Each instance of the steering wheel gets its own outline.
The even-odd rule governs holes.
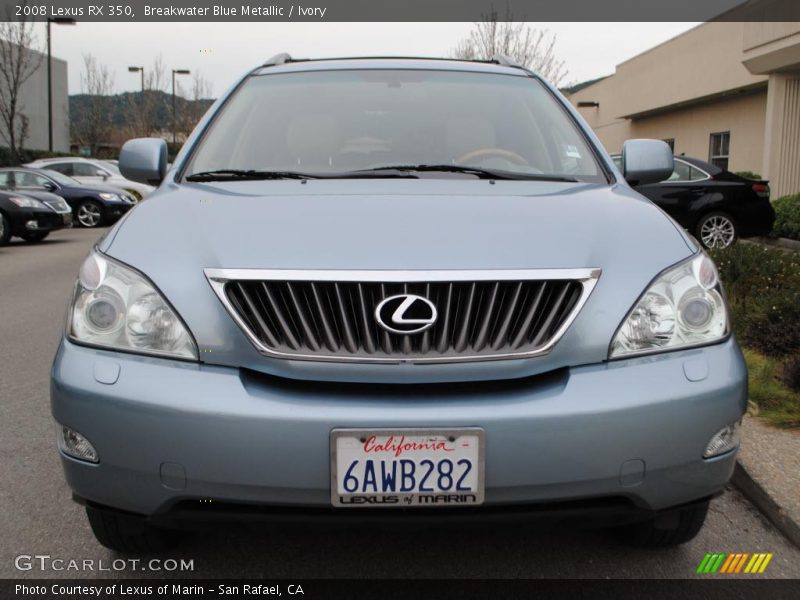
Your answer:
[[[495,156],[504,158],[518,165],[525,166],[530,166],[530,163],[522,156],[512,151],[500,148],[481,148],[470,152],[469,152],[461,156],[456,160],[456,164],[462,164],[466,162],[480,157]]]

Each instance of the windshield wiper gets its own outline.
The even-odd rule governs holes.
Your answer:
[[[577,179],[566,176],[516,172],[500,170],[500,171],[450,164],[420,164],[418,165],[401,165],[377,167],[353,172],[354,173],[366,173],[386,171],[411,172],[445,172],[471,174],[483,179],[512,180],[554,181],[563,182],[577,182]]]
[[[315,178],[315,175],[308,174],[290,171],[269,171],[251,170],[221,169],[217,170],[194,173],[186,176],[186,181],[199,182],[220,181],[243,180],[291,179],[304,179]]]
[[[271,171],[249,170],[223,169],[196,173],[186,176],[186,181],[195,182],[249,180],[286,179],[336,179],[377,178],[418,178],[409,172],[399,172],[395,169],[391,169],[384,173],[381,169],[374,171],[370,170],[335,173],[303,173],[291,171]]]

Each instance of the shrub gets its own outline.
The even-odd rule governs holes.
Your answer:
[[[800,240],[800,193],[792,195],[785,196],[778,199],[773,202],[773,207],[776,213],[776,220],[773,228],[772,235],[776,237],[784,237],[797,240]]]
[[[69,153],[53,152],[45,150],[41,150],[23,149],[20,153],[21,160],[18,162],[14,159],[10,150],[6,147],[0,147],[0,167],[15,166],[33,161],[41,158],[45,158],[65,156],[71,156]]]
[[[791,356],[784,362],[782,370],[782,380],[789,388],[798,393],[800,393],[800,354],[796,354]]]
[[[749,171],[738,171],[734,174],[747,179],[760,180],[762,179],[760,174]]]
[[[749,398],[758,407],[757,414],[775,425],[785,427],[800,427],[800,394],[788,388],[781,380],[779,376],[782,370],[779,361],[767,357],[752,350],[744,349],[744,355],[748,367],[749,381]]]
[[[800,255],[755,245],[739,243],[727,248],[712,251],[712,255],[717,264],[728,297],[734,331],[737,337],[742,343],[770,356],[780,357],[800,352]]]

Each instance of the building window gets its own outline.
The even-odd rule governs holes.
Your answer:
[[[668,139],[664,139],[663,141],[669,146],[674,155],[674,152],[675,140],[672,138]]]
[[[723,169],[728,169],[729,150],[730,140],[730,131],[713,133],[710,136],[709,161],[712,164]]]

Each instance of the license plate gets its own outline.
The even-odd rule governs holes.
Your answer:
[[[331,432],[331,502],[336,507],[412,507],[462,506],[482,504],[484,497],[484,431],[479,428],[460,428],[456,429],[418,429],[388,430],[336,429]]]

